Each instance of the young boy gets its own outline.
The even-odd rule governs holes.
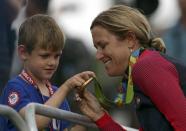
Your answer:
[[[67,101],[65,98],[69,91],[74,88],[80,86],[88,79],[94,75],[94,73],[90,71],[87,71],[77,74],[69,79],[57,89],[57,87],[51,85],[49,81],[52,76],[56,70],[58,65],[60,56],[61,56],[64,45],[64,36],[60,29],[54,20],[50,17],[46,15],[36,15],[27,19],[21,26],[19,30],[18,47],[18,52],[20,57],[23,62],[24,68],[20,74],[15,78],[9,81],[6,86],[4,91],[1,97],[1,104],[7,105],[15,109],[20,115],[24,117],[25,107],[28,104],[32,102],[40,103],[65,110],[69,110],[69,106]],[[47,117],[36,115],[36,120],[39,131],[44,129],[53,131],[58,130],[66,130],[69,125],[68,121],[53,120]],[[4,131],[12,130],[16,130],[10,121],[6,120]],[[75,126],[72,130],[80,131],[86,129],[81,126]]]

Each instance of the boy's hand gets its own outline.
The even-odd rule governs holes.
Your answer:
[[[88,71],[87,71],[77,74],[70,78],[66,81],[65,82],[63,85],[66,89],[67,90],[69,91],[70,90],[76,87],[81,87],[84,83],[84,82],[90,78],[91,77],[95,77],[95,76],[94,72]]]

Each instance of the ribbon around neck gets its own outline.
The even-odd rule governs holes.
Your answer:
[[[106,108],[115,107],[120,107],[125,104],[130,104],[132,102],[134,95],[133,87],[133,83],[131,75],[133,65],[137,62],[139,56],[141,51],[144,49],[142,48],[140,48],[132,53],[130,57],[129,63],[128,74],[128,78],[126,79],[122,79],[122,81],[120,86],[119,92],[116,97],[114,101],[108,99],[104,94],[103,89],[97,78],[95,77],[90,78],[86,84],[81,88],[85,89],[85,87],[89,82],[93,81],[94,83],[94,89],[96,97],[102,106]]]

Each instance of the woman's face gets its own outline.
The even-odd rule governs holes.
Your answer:
[[[123,76],[128,66],[129,57],[130,55],[129,44],[130,42],[126,39],[120,39],[115,35],[110,32],[104,28],[100,26],[95,26],[91,31],[94,45],[97,50],[96,53],[96,59],[97,59],[102,62],[103,62],[104,65],[108,75],[111,76]]]

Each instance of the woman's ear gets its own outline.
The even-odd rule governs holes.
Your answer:
[[[134,32],[129,31],[126,38],[127,41],[127,45],[131,52],[132,52],[137,49],[141,46],[138,39],[137,38]]]
[[[129,49],[133,49],[135,47],[137,39],[135,33],[134,33],[130,31],[127,33],[127,38],[126,36],[127,42]]]
[[[18,45],[18,54],[20,58],[24,61],[27,60],[28,54],[28,53],[24,45]]]

